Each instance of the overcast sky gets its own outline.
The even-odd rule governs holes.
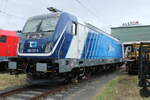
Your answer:
[[[85,21],[90,23],[106,31],[109,31],[110,26],[120,26],[123,22],[138,21],[142,24],[150,24],[150,15],[149,11],[150,7],[150,0],[0,0],[0,28],[3,29],[15,30],[22,29],[23,26],[27,18],[31,16],[48,13],[50,12],[45,8],[53,6],[57,8],[75,15],[79,17]]]

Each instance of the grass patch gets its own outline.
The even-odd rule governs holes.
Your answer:
[[[0,74],[0,90],[1,90],[12,87],[17,86],[19,86],[27,84],[26,79],[26,75],[23,74],[18,76],[17,78],[15,75],[5,74]]]
[[[122,75],[120,76],[119,76],[111,81],[107,84],[105,85],[103,89],[101,89],[101,92],[96,96],[94,100],[150,100],[150,98],[149,98],[141,96],[140,91],[142,90],[140,89],[142,88],[138,87],[137,83],[138,85],[138,77],[136,76]],[[150,95],[148,96],[150,97]],[[149,92],[150,94],[150,91]]]

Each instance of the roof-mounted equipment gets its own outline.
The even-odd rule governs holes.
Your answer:
[[[48,9],[48,10],[54,13],[61,12],[63,11],[57,9],[53,7],[50,7],[46,9]]]

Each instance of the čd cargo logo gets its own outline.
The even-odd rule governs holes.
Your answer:
[[[33,48],[37,47],[37,42],[35,41],[30,41],[30,45],[29,46]]]

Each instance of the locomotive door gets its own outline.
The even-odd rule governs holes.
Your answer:
[[[7,48],[7,44],[8,46],[7,41],[7,37],[4,35],[0,35],[0,47],[1,51],[0,52],[0,56],[8,56],[7,51],[8,51]]]
[[[78,38],[78,44],[77,42],[78,46],[78,58],[81,58],[82,56],[82,55],[84,48],[85,43],[87,34],[87,31],[85,26],[81,24],[78,24],[77,32]]]
[[[8,39],[7,50],[8,48],[7,52],[8,56],[17,56],[17,50],[18,40],[19,42],[18,37],[9,37]]]

